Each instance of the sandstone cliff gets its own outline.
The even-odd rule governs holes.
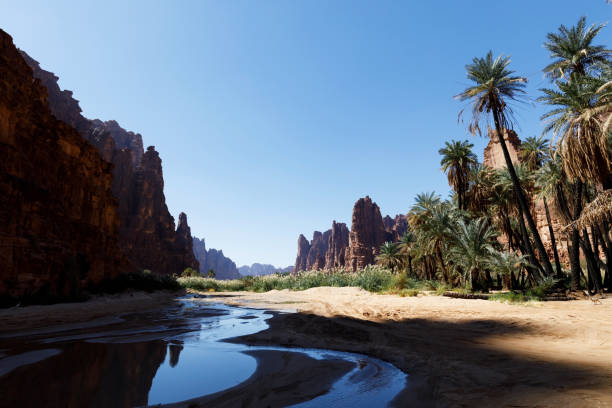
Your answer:
[[[61,90],[57,83],[58,77],[51,73],[40,68],[39,63],[22,51],[20,52],[33,71],[36,78],[47,88],[49,105],[54,116],[72,126],[79,131],[80,135],[96,147],[104,159],[113,164],[112,191],[119,201],[120,237],[120,246],[130,261],[139,269],[147,269],[161,273],[179,273],[188,267],[198,269],[198,263],[194,256],[190,238],[184,236],[185,230],[175,230],[174,218],[170,214],[167,208],[163,191],[164,182],[159,154],[150,146],[145,153],[141,134],[123,130],[116,121],[90,120],[82,116],[78,101],[73,99],[71,91]]]
[[[207,250],[205,244],[205,240],[194,237],[193,240],[193,251],[199,263],[199,271],[205,275],[211,268],[215,273],[216,279],[237,279],[241,277],[235,263],[230,258],[225,257],[222,250],[210,249]]]
[[[353,270],[360,269],[375,262],[375,258],[380,246],[386,241],[398,241],[408,229],[407,217],[403,215],[398,215],[394,218],[387,216],[383,219],[378,206],[367,196],[355,202],[353,210],[351,231],[347,228],[346,224],[333,221],[332,228],[324,233],[315,231],[310,242],[301,234],[298,239],[298,252],[294,272],[316,269],[330,269],[346,267]]]
[[[72,295],[80,288],[95,284],[106,278],[113,278],[121,271],[131,269],[119,250],[119,222],[117,202],[111,190],[112,178],[111,165],[72,127],[54,117],[47,102],[47,90],[33,76],[32,70],[14,45],[10,36],[0,29],[0,220],[0,295],[13,297],[39,294],[58,295]]]
[[[360,198],[354,205],[351,230],[349,236],[349,245],[346,257],[346,265],[353,270],[361,269],[367,265],[374,263],[376,255],[380,246],[385,242],[387,235],[381,214],[378,205],[372,201],[370,197],[366,196],[365,198]]]
[[[342,267],[345,265],[345,259],[346,253],[349,243],[349,231],[345,223],[338,223],[334,220],[332,223],[331,233],[330,234],[327,252],[325,256],[325,268],[330,269]]]
[[[288,273],[293,270],[293,266],[282,268],[278,268],[271,264],[267,264],[253,263],[251,266],[245,265],[238,268],[238,272],[239,272],[241,276],[259,276],[271,274],[276,273]]]

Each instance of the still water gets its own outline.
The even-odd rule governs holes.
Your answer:
[[[406,386],[406,375],[391,364],[362,355],[317,349],[270,347],[254,347],[222,341],[229,338],[255,333],[267,328],[266,320],[272,316],[264,311],[204,302],[192,297],[184,297],[173,307],[154,312],[126,314],[112,318],[99,319],[82,324],[55,326],[43,330],[15,333],[0,333],[0,407],[132,407],[173,403],[220,392],[244,383],[257,369],[257,361],[250,353],[259,349],[274,353],[302,353],[322,364],[338,360],[350,363],[350,368],[334,382],[329,392],[292,406],[303,407],[385,407]],[[252,402],[247,406],[258,406]]]

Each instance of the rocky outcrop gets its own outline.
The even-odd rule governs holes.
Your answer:
[[[377,204],[373,202],[369,196],[358,200],[354,205],[351,230],[349,236],[349,246],[346,258],[346,265],[353,270],[364,268],[367,265],[374,263],[376,255],[380,246],[384,243],[387,236],[380,210]]]
[[[278,268],[271,264],[267,264],[253,263],[251,266],[245,265],[238,268],[238,270],[241,276],[259,276],[271,274],[276,273],[288,273],[293,270],[293,266],[289,266],[284,268]]]
[[[347,249],[349,245],[349,231],[345,223],[337,223],[334,219],[332,226],[328,243],[328,249],[325,256],[325,269],[332,269],[342,267],[345,265],[345,258]]]
[[[48,99],[50,108],[54,116],[72,126],[97,149],[105,160],[113,164],[112,191],[119,201],[120,237],[120,245],[128,258],[137,268],[150,270],[160,273],[179,273],[189,266],[198,270],[198,265],[183,230],[175,230],[174,218],[170,214],[167,208],[163,191],[164,182],[159,154],[150,146],[145,153],[141,134],[123,130],[116,121],[90,120],[82,116],[78,101],[72,98],[72,92],[60,89],[57,83],[58,77],[51,73],[40,68],[39,64],[25,53],[21,52],[34,74],[48,90]]]
[[[324,233],[315,231],[310,242],[301,234],[298,240],[298,252],[294,272],[306,270],[319,269],[329,270],[346,267],[352,270],[360,269],[375,262],[375,258],[381,245],[386,241],[397,242],[408,230],[408,224],[406,215],[397,215],[393,218],[387,216],[383,219],[377,204],[371,201],[371,197],[367,196],[358,200],[354,205],[351,230],[349,231],[346,224],[333,221],[332,228]]]
[[[205,244],[205,240],[194,237],[193,240],[193,251],[199,263],[199,270],[202,274],[206,275],[208,271],[212,269],[214,271],[216,279],[237,279],[241,277],[235,263],[230,258],[225,257],[222,250],[210,249],[207,250]]]
[[[325,259],[328,247],[329,239],[332,230],[328,230],[323,233],[316,231],[314,232],[312,240],[310,244],[310,250],[307,257],[306,262],[306,269],[313,270],[324,269],[325,265]]]
[[[487,166],[494,169],[506,168],[506,162],[504,157],[502,148],[500,144],[495,130],[491,129],[488,134],[489,138],[489,142],[484,151],[484,156],[483,165]],[[519,158],[518,153],[520,149],[521,142],[514,130],[504,130],[503,134],[512,162],[517,163],[519,162]]]
[[[295,266],[293,271],[296,272],[307,270],[307,258],[311,247],[310,242],[306,239],[304,235],[300,234],[298,241],[298,248]]]
[[[388,215],[383,218],[383,223],[387,232],[386,237],[386,241],[398,242],[404,234],[408,231],[409,227],[407,217],[406,215],[399,214],[392,218]]]
[[[40,81],[34,79],[32,70],[14,45],[10,36],[0,29],[0,220],[0,295],[14,297],[38,294],[61,295],[72,295],[80,288],[96,284],[106,278],[113,278],[121,271],[131,269],[119,250],[119,222],[117,202],[111,190],[112,179],[111,166],[74,128],[56,118],[49,109],[47,91]]]

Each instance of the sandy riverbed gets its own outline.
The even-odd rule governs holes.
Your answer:
[[[368,354],[391,362],[412,376],[414,385],[403,394],[400,405],[409,401],[435,401],[435,406],[581,407],[612,407],[612,298],[604,299],[598,304],[585,300],[566,302],[548,302],[513,305],[490,301],[454,299],[437,296],[402,297],[372,294],[356,288],[314,288],[303,292],[273,291],[263,293],[224,293],[222,297],[212,296],[202,300],[277,310],[295,310],[299,313],[280,314],[269,321],[271,327],[266,331],[238,339],[249,344],[275,344],[290,346],[326,348]]]
[[[315,288],[304,291],[272,291],[265,293],[240,293],[206,294],[200,301],[225,303],[265,309],[298,312],[278,314],[268,321],[270,329],[234,340],[255,345],[273,345],[332,349],[366,354],[391,362],[411,376],[411,385],[397,400],[397,406],[592,407],[612,407],[612,298],[603,299],[599,305],[587,300],[567,302],[549,302],[514,305],[482,300],[453,299],[437,296],[402,297],[374,294],[355,288]],[[0,311],[0,332],[11,332],[63,326],[101,325],[121,313],[167,307],[173,304],[177,294],[160,292],[153,294],[138,293],[96,298],[84,303],[5,309]],[[287,379],[280,366],[279,378]]]

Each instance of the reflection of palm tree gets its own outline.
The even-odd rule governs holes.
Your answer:
[[[473,63],[466,66],[468,78],[474,83],[456,97],[463,101],[470,101],[472,105],[472,116],[469,129],[473,134],[481,133],[480,126],[483,112],[492,116],[497,137],[503,152],[504,158],[513,183],[516,199],[520,208],[523,213],[534,239],[536,247],[541,256],[545,271],[549,276],[554,273],[528,205],[528,201],[518,178],[502,133],[502,129],[512,128],[512,110],[506,103],[519,99],[525,92],[526,78],[513,75],[513,71],[509,70],[510,59],[506,57],[493,58],[492,51],[483,58],[474,58]],[[519,221],[523,226],[525,221],[520,217]]]

